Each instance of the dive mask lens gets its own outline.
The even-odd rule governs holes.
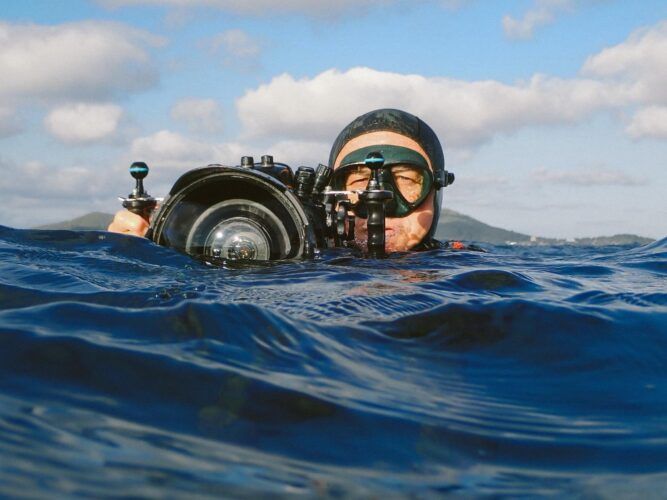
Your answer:
[[[331,182],[332,186],[335,190],[354,191],[362,191],[366,189],[371,177],[371,170],[363,164],[354,163],[354,164],[343,165],[334,171]]]
[[[380,181],[383,189],[394,192],[393,198],[386,203],[385,214],[390,217],[404,217],[413,211],[423,203],[433,188],[434,184],[434,177],[425,158],[418,152],[405,147],[387,145],[366,147],[352,152],[344,158],[339,168],[335,170],[332,182],[333,188],[339,190],[358,191],[367,189],[371,174],[370,168],[365,166],[364,161],[369,152],[380,152],[385,160],[384,166],[380,171]],[[356,216],[363,218],[367,217],[364,205],[357,205],[353,208]],[[357,203],[357,196],[349,196],[353,203]]]
[[[394,192],[394,198],[388,202],[386,209],[387,216],[394,217],[403,217],[414,211],[417,208],[426,200],[434,185],[432,172],[428,168],[419,165],[403,164],[393,165],[388,168],[389,175],[385,175],[384,187]]]
[[[419,166],[407,164],[395,165],[390,167],[391,181],[406,202],[410,204],[414,204],[424,200],[430,189],[432,182],[432,176],[429,176],[430,171]]]

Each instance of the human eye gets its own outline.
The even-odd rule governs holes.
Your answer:
[[[348,174],[346,181],[346,189],[350,190],[361,189],[365,189],[370,179],[370,169],[362,167],[363,168],[356,169]]]
[[[399,174],[395,175],[396,180],[410,184],[421,185],[422,183],[422,179],[418,177],[408,174]]]
[[[396,181],[407,183],[405,184],[417,185],[421,186],[423,183],[423,175],[418,169],[410,167],[399,167],[393,169],[393,175]]]
[[[396,186],[407,201],[412,202],[416,201],[420,196],[424,180],[422,172],[415,168],[407,166],[399,166],[392,169],[392,172]]]

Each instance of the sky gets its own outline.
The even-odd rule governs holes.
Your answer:
[[[567,238],[632,233],[655,238],[667,237],[667,2],[661,0],[343,0],[179,0],[0,0],[0,225],[25,228],[68,219],[93,211],[115,212],[134,185],[127,169],[133,161],[146,161],[151,169],[145,185],[153,196],[164,196],[178,177],[187,170],[212,163],[238,164],[241,156],[269,154],[293,167],[327,162],[329,149],[339,131],[355,117],[376,108],[396,107],[418,115],[437,132],[444,146],[447,169],[456,173],[456,182],[445,189],[444,206],[497,226],[537,236]]]

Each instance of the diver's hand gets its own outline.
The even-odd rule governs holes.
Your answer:
[[[144,237],[149,227],[149,222],[140,216],[133,213],[127,210],[121,210],[116,213],[112,223],[108,226],[108,231],[116,233],[127,234],[142,237]]]

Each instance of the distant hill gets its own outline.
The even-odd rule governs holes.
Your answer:
[[[656,240],[630,234],[619,234],[612,236],[606,236],[583,238],[579,238],[574,241],[579,245],[596,246],[619,245],[643,245],[651,243]]]
[[[435,235],[437,239],[446,240],[459,240],[480,242],[484,242],[494,244],[505,244],[509,242],[529,244],[531,240],[531,236],[524,234],[495,227],[488,225],[473,218],[448,209],[443,209]]]
[[[77,218],[67,221],[39,226],[35,229],[54,229],[77,230],[106,230],[113,219],[114,215],[100,212],[92,212]]]
[[[634,235],[623,234],[621,235],[585,238],[570,240],[536,237],[492,226],[460,213],[447,209],[443,209],[435,235],[440,240],[462,240],[472,242],[496,244],[541,245],[564,245],[569,244],[598,246],[607,245],[641,245],[649,243],[655,240]],[[113,218],[112,214],[94,212],[68,221],[40,226],[36,229],[98,230],[106,230]]]
[[[656,240],[635,235],[623,234],[608,236],[581,238],[570,240],[532,236],[491,226],[473,218],[448,209],[443,209],[435,235],[440,240],[461,240],[481,243],[523,245],[571,245],[594,246],[617,245],[642,245],[650,243]]]

